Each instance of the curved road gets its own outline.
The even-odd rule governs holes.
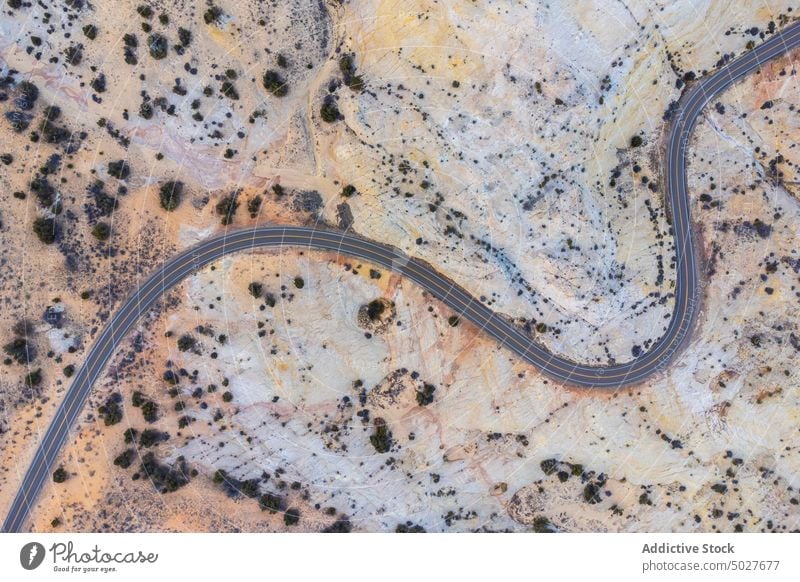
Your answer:
[[[615,388],[640,382],[665,367],[685,342],[694,324],[700,301],[699,277],[690,216],[685,169],[687,144],[700,113],[710,100],[763,63],[800,45],[800,23],[795,23],[716,72],[700,80],[683,95],[673,116],[665,162],[667,194],[672,215],[677,267],[674,310],[667,331],[647,353],[629,362],[601,367],[579,364],[551,353],[533,341],[518,328],[422,261],[407,256],[393,247],[350,234],[307,227],[254,227],[211,239],[171,259],[135,291],[111,319],[90,350],[42,439],[3,525],[3,532],[16,532],[21,530],[96,380],[126,334],[162,295],[194,272],[230,253],[258,248],[291,246],[326,250],[360,258],[397,272],[430,292],[461,316],[479,327],[521,358],[559,382],[589,388]]]

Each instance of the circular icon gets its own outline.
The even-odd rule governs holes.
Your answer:
[[[20,562],[23,568],[27,570],[33,570],[40,566],[45,557],[45,549],[43,545],[37,542],[30,542],[23,546],[20,552]]]

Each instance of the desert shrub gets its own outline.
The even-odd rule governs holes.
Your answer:
[[[128,163],[124,160],[116,160],[118,161],[113,161],[108,164],[108,171],[109,175],[121,180],[125,180],[130,174],[130,167]]]
[[[111,426],[120,422],[123,417],[123,411],[121,406],[122,398],[121,394],[117,393],[113,393],[106,399],[105,403],[98,408],[98,412],[104,419],[105,426]]]
[[[237,199],[237,193],[232,193],[220,199],[216,206],[216,211],[218,215],[222,217],[220,222],[224,225],[227,225],[231,223],[239,206],[239,203]]]
[[[218,22],[223,15],[223,11],[219,7],[212,5],[206,11],[203,16],[204,22],[207,24],[214,24]]]
[[[428,383],[424,383],[422,389],[416,391],[416,400],[419,406],[426,406],[432,403],[434,399],[434,393],[436,389],[433,385]]]
[[[13,131],[20,133],[26,130],[30,125],[32,119],[32,115],[19,111],[10,111],[5,113],[5,118],[10,124]]]
[[[283,504],[282,498],[276,495],[269,493],[264,493],[259,499],[259,506],[262,511],[268,511],[273,514],[282,510]]]
[[[156,421],[158,416],[158,404],[151,400],[147,400],[141,405],[141,409],[144,420],[148,422],[148,423],[152,423]]]
[[[362,77],[356,74],[356,67],[354,57],[352,54],[344,54],[339,61],[339,68],[342,73],[344,83],[354,91],[360,91],[364,89],[364,82]]]
[[[264,88],[275,96],[282,97],[288,94],[288,84],[284,77],[278,72],[274,70],[267,70],[263,76],[262,81]]]
[[[227,403],[232,401],[233,399],[233,395],[230,391],[226,391],[222,396],[223,401]]]
[[[19,95],[15,100],[15,106],[26,111],[33,109],[39,95],[38,87],[30,81],[21,81],[17,87]]]
[[[133,407],[139,407],[147,400],[142,392],[137,390],[132,393],[131,400]]]
[[[177,346],[180,351],[185,352],[192,350],[196,347],[197,341],[194,337],[189,334],[183,334],[177,341]]]
[[[260,298],[263,293],[263,284],[256,282],[251,282],[248,286],[248,292],[255,298]]]
[[[94,40],[96,38],[98,31],[97,27],[93,24],[88,24],[82,27],[82,31],[86,37],[90,40]]]
[[[168,42],[166,38],[160,34],[155,33],[148,36],[148,47],[151,57],[157,60],[161,60],[167,56],[168,48]]]
[[[370,437],[370,441],[377,453],[386,453],[391,449],[392,443],[392,435],[384,419],[380,418],[376,418],[374,422],[374,432]]]
[[[533,525],[533,531],[536,533],[555,533],[555,529],[548,518],[543,516],[538,517],[534,518]]]
[[[135,441],[138,434],[137,429],[133,428],[128,428],[123,434],[124,442],[129,445]]]
[[[305,283],[303,278],[299,276],[296,276],[293,281],[294,286],[298,289],[302,289],[304,287]]]
[[[190,482],[190,472],[184,457],[179,457],[174,465],[161,464],[152,452],[148,452],[142,458],[141,470],[150,480],[157,489],[163,493],[172,492],[176,491]]]
[[[105,74],[101,73],[90,82],[90,86],[98,93],[103,93],[106,91],[107,85]]]
[[[139,441],[140,445],[147,448],[154,446],[169,439],[169,434],[155,429],[145,429],[141,434]]]
[[[293,526],[300,522],[300,511],[296,508],[289,508],[284,514],[284,523],[288,526]]]
[[[367,304],[367,314],[370,320],[374,321],[378,320],[385,310],[386,304],[380,299],[376,299]]]
[[[247,208],[251,218],[256,218],[261,208],[263,199],[260,195],[256,195],[248,201],[248,205]]]
[[[73,44],[69,46],[64,50],[65,60],[66,63],[72,66],[79,66],[82,61],[83,55],[83,45],[79,43],[77,44]]]
[[[323,121],[327,123],[333,123],[337,121],[342,117],[334,98],[330,95],[326,95],[320,109],[320,115]]]
[[[137,13],[144,18],[150,19],[153,14],[153,10],[150,6],[142,4],[144,5],[139,5],[136,9]]]
[[[414,524],[410,521],[405,523],[401,523],[396,526],[395,533],[426,533],[425,528],[419,525]]]
[[[59,467],[54,471],[53,476],[53,481],[56,483],[63,483],[69,478],[69,474],[67,472],[63,467]]]
[[[171,211],[175,210],[180,205],[183,188],[183,183],[179,181],[169,181],[164,183],[159,190],[159,197],[161,206],[164,210]]]
[[[118,466],[124,469],[129,468],[132,463],[135,456],[135,451],[129,448],[124,451],[117,456],[113,461],[114,465]]]
[[[230,81],[224,81],[221,86],[220,90],[222,94],[232,100],[238,100],[240,97],[238,92],[234,84]]]
[[[638,135],[635,135],[631,137],[630,142],[630,146],[635,148],[641,146],[643,142],[643,141],[642,137]]]
[[[111,229],[110,225],[104,222],[98,222],[92,230],[91,232],[94,237],[101,241],[107,241],[111,234]]]
[[[342,189],[341,194],[341,196],[348,198],[352,196],[357,193],[355,186],[351,185],[347,185]]]
[[[178,36],[180,44],[184,47],[188,47],[191,43],[193,39],[191,31],[182,27],[178,27]]]
[[[37,368],[37,369],[30,372],[25,376],[25,384],[29,387],[34,387],[40,385],[43,379],[41,368]]]
[[[38,217],[33,221],[33,231],[42,243],[47,244],[51,244],[55,242],[57,238],[58,232],[56,221],[52,218]]]
[[[36,349],[25,337],[18,337],[4,345],[4,352],[11,358],[19,364],[25,365],[36,359]]]
[[[558,470],[559,460],[551,458],[541,461],[540,466],[541,469],[545,475],[552,475]]]

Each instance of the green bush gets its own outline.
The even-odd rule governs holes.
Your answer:
[[[40,385],[43,379],[41,368],[37,368],[26,375],[25,380],[25,384],[29,387],[34,387]]]
[[[156,421],[158,417],[158,404],[151,400],[147,400],[141,405],[141,409],[144,420],[149,423],[152,423]]]
[[[300,522],[300,513],[298,509],[294,508],[288,508],[284,515],[284,523],[288,526],[293,526]]]
[[[263,284],[256,282],[251,282],[248,286],[248,290],[251,295],[255,298],[260,298],[263,293]]]
[[[51,244],[56,241],[58,234],[58,230],[56,222],[54,218],[37,217],[33,223],[33,230],[41,242],[45,244]]]
[[[69,478],[69,474],[67,472],[63,467],[60,467],[54,471],[53,476],[53,481],[56,483],[63,483]]]
[[[337,121],[342,117],[334,98],[330,95],[327,94],[320,109],[321,118],[327,123],[333,123]]]
[[[91,232],[94,237],[101,241],[107,241],[111,234],[111,229],[110,225],[104,222],[98,222],[92,230]]]
[[[116,160],[118,161],[113,161],[108,164],[108,171],[109,175],[121,180],[125,180],[130,174],[130,167],[128,163],[124,160]]]
[[[135,451],[132,449],[127,449],[119,454],[113,461],[114,465],[118,466],[124,469],[129,468],[133,461],[135,457]]]
[[[24,337],[18,337],[4,345],[4,351],[5,353],[19,364],[27,364],[33,361],[36,357],[36,351],[34,346]]]
[[[168,42],[166,38],[160,34],[154,33],[148,37],[148,47],[151,57],[157,60],[163,59],[167,56],[168,50]]]
[[[197,341],[194,337],[189,334],[183,334],[177,341],[177,345],[178,349],[182,352],[186,352],[192,350],[196,347]]]
[[[236,193],[233,193],[220,199],[216,206],[216,211],[218,215],[222,217],[220,222],[224,225],[228,225],[232,222],[239,205]]]
[[[145,429],[142,433],[139,440],[140,446],[148,448],[154,446],[169,439],[169,434],[155,429]]]
[[[240,98],[239,94],[234,85],[231,81],[224,81],[221,87],[221,93],[232,100],[237,100]]]
[[[179,181],[168,181],[162,185],[159,191],[159,197],[161,206],[164,210],[173,211],[180,205],[183,189],[183,183]]]
[[[374,422],[374,432],[370,437],[370,441],[377,453],[386,453],[390,451],[392,444],[392,435],[384,419],[380,418],[376,418]]]
[[[282,97],[288,94],[288,86],[287,82],[280,73],[274,70],[267,70],[264,74],[262,80],[264,88],[275,96]]]
[[[112,426],[121,422],[123,415],[123,411],[121,405],[122,396],[118,393],[113,393],[106,399],[105,403],[98,408],[98,412],[104,419],[105,426]]]
[[[184,47],[188,47],[191,43],[193,39],[191,31],[182,27],[178,27],[178,36],[180,44]]]

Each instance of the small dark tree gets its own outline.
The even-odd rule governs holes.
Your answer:
[[[248,286],[248,290],[251,295],[255,298],[260,298],[263,293],[263,284],[256,282],[251,282]]]
[[[426,406],[432,403],[434,399],[434,393],[436,389],[433,385],[428,383],[424,383],[422,388],[416,392],[416,400],[419,406]]]
[[[92,235],[96,238],[101,241],[107,241],[111,234],[111,229],[110,225],[104,222],[98,222],[92,230]]]
[[[150,54],[154,59],[159,60],[163,59],[167,56],[168,48],[168,42],[166,38],[160,34],[154,33],[148,37],[148,47]]]
[[[333,123],[337,121],[342,117],[334,98],[330,95],[326,95],[320,109],[321,119],[327,123]]]
[[[377,453],[386,453],[390,451],[392,444],[392,435],[384,419],[380,418],[376,418],[374,422],[374,432],[370,437],[370,441]]]
[[[293,526],[299,523],[300,517],[300,513],[298,509],[294,508],[288,508],[284,515],[284,523],[288,526]]]
[[[286,81],[280,73],[274,70],[268,70],[263,74],[262,82],[265,89],[277,97],[282,97],[288,94],[288,85]]]
[[[128,163],[124,160],[116,160],[118,161],[113,161],[108,164],[108,171],[109,175],[121,180],[125,180],[130,174],[130,167]]]
[[[19,364],[25,365],[36,359],[36,351],[34,346],[24,337],[18,337],[4,345],[4,350],[6,354]]]
[[[634,135],[630,140],[630,146],[634,148],[638,147],[642,145],[643,141],[642,137],[638,135]]]
[[[149,423],[152,423],[156,421],[158,416],[158,406],[153,400],[148,400],[142,404],[141,409],[144,420]]]
[[[66,481],[69,477],[68,473],[63,467],[59,467],[54,471],[53,476],[53,481],[56,483],[62,483]]]
[[[135,451],[132,449],[127,449],[119,454],[113,461],[114,465],[118,466],[124,469],[129,468],[132,463],[135,456]]]
[[[45,244],[51,244],[55,242],[58,235],[58,231],[56,222],[54,218],[37,217],[33,223],[33,230],[41,242]]]
[[[216,211],[218,215],[222,217],[220,222],[224,225],[228,225],[232,222],[237,209],[238,209],[239,205],[237,198],[237,193],[233,193],[220,199],[216,206]]]
[[[159,197],[162,208],[168,211],[173,211],[180,205],[183,188],[183,183],[179,181],[168,181],[162,185],[159,191]]]
[[[185,352],[192,350],[196,347],[197,341],[194,337],[189,334],[183,334],[177,341],[177,346],[180,351]]]

